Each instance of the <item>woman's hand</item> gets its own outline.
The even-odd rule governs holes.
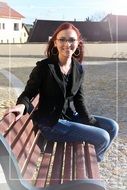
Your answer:
[[[16,116],[16,121],[21,118],[21,117],[23,114],[25,109],[25,105],[23,104],[19,104],[14,107],[10,108],[5,112],[4,116],[10,113],[14,113]]]

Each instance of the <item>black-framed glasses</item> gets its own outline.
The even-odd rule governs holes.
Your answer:
[[[73,44],[78,41],[77,39],[73,38],[65,39],[67,38],[58,38],[60,39],[55,39],[57,40],[62,44],[66,44],[64,43],[69,42],[71,44]]]

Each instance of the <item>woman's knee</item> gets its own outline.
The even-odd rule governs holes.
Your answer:
[[[114,136],[117,136],[118,135],[119,127],[118,123],[114,120],[112,119],[110,119],[112,130],[114,132]]]
[[[110,144],[110,136],[108,132],[104,130],[102,131],[101,132],[98,139],[98,144],[106,147]]]
[[[110,135],[114,137],[118,135],[119,127],[118,123],[114,120],[113,119],[100,116],[95,116],[95,117],[98,121],[100,123],[100,127],[104,129],[109,132]]]

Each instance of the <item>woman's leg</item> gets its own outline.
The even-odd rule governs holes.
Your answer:
[[[110,135],[111,139],[112,139],[116,136],[118,135],[119,127],[118,123],[112,119],[100,116],[94,116],[97,120],[99,123],[101,128],[105,129]]]
[[[100,162],[103,158],[105,151],[107,150],[111,143],[113,139],[117,136],[118,132],[118,125],[114,120],[103,117],[98,116],[94,116],[97,120],[99,123],[99,127],[91,126],[83,124],[80,121],[80,119],[78,115],[76,115],[75,117],[74,115],[73,121],[61,120],[61,118],[58,122],[53,128],[47,127],[42,126],[42,131],[45,137],[49,140],[62,142],[66,141],[70,142],[79,141],[85,141],[94,145],[95,145],[95,149],[97,154],[97,158]]]
[[[58,123],[52,128],[48,128],[48,127],[43,128],[43,132],[45,137],[49,140],[53,141],[64,142],[84,141],[89,143],[95,145],[95,149],[97,154],[97,160],[100,161],[103,159],[103,156],[108,147],[110,142],[110,138],[109,133],[105,130],[97,127],[86,125],[80,123],[63,120],[60,119]]]
[[[118,135],[119,127],[118,123],[112,119],[106,118],[107,117],[98,116],[94,116],[98,122],[99,123],[99,127],[107,131],[110,137],[110,141],[109,146],[110,146],[114,138]]]
[[[102,150],[102,147],[100,147],[100,148],[95,145],[95,148],[98,155],[100,155],[99,158],[101,159],[97,159],[101,161],[103,158],[104,152],[107,151],[107,150],[110,146],[114,138],[118,135],[119,127],[118,123],[112,119],[100,116],[94,116],[98,122],[99,124],[98,128],[99,127],[101,129],[106,130],[104,131],[108,132],[110,139],[108,146]],[[80,120],[81,119],[77,117],[79,123]],[[75,116],[75,118],[74,121],[76,118]]]

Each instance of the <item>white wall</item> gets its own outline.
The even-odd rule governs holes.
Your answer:
[[[85,56],[88,57],[94,57],[111,58],[127,58],[127,42],[122,42],[124,43],[86,43],[85,46]],[[19,56],[43,56],[45,55],[45,51],[47,46],[46,42],[45,44],[0,44],[0,56],[6,56],[10,55],[14,56],[18,55]]]
[[[90,57],[100,57],[115,58],[127,58],[127,42],[120,42],[118,43],[86,43],[85,46],[85,56]]]
[[[21,30],[21,43],[26,43],[28,38],[28,34],[24,26],[23,26]]]
[[[21,36],[22,22],[22,20],[16,19],[0,18],[0,22],[1,24],[4,23],[5,25],[5,29],[2,29],[1,27],[0,32],[0,43],[20,43],[21,39],[20,40]],[[19,23],[19,29],[18,31],[14,31],[14,23]]]

